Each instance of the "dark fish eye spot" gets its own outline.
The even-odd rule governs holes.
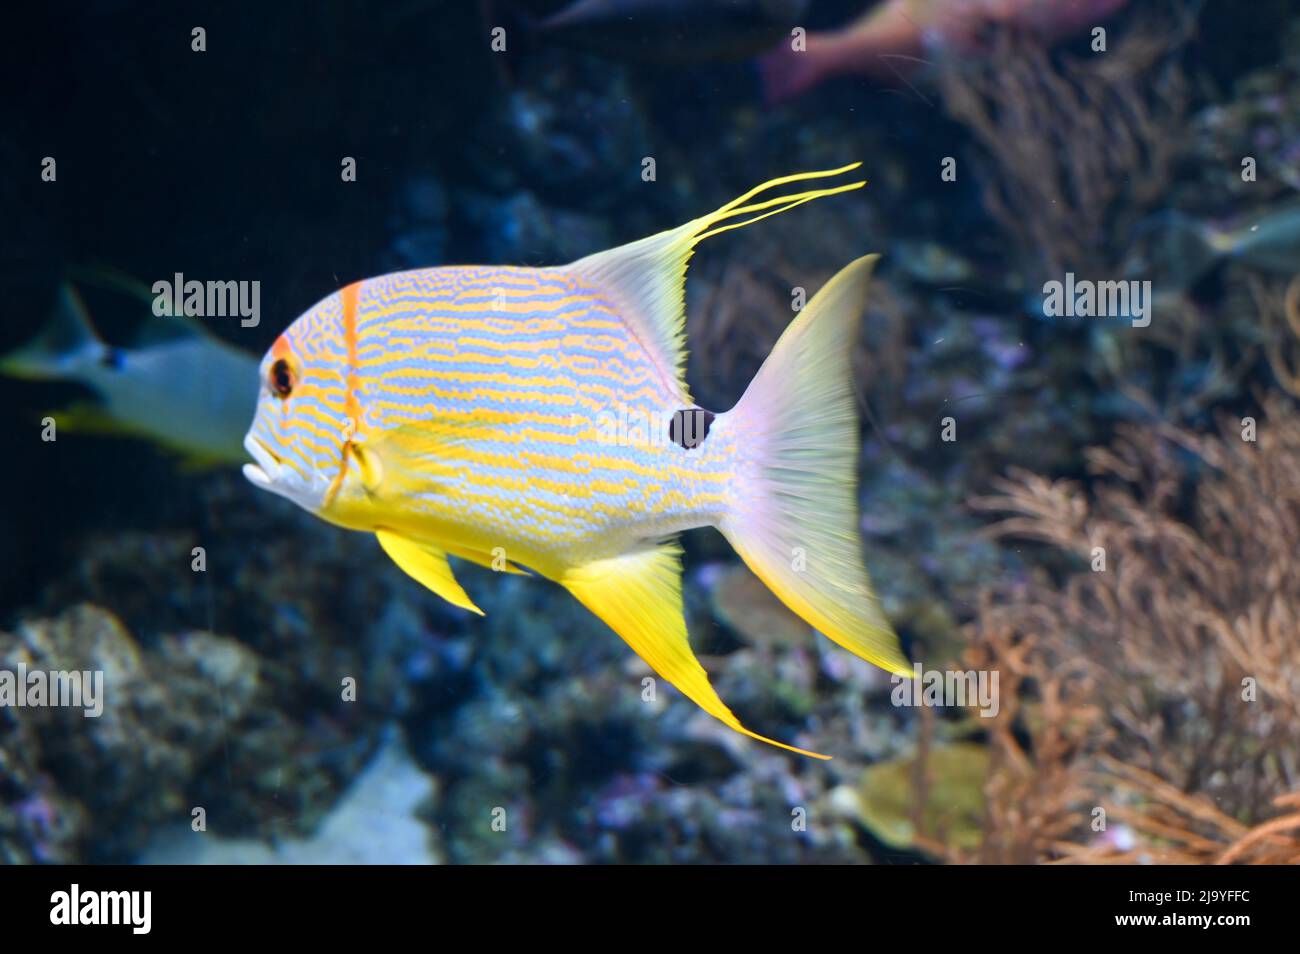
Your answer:
[[[688,450],[698,447],[707,437],[715,415],[702,408],[687,408],[675,411],[670,422],[669,435],[671,441]]]
[[[113,347],[106,348],[101,358],[101,364],[104,366],[114,370],[121,370],[124,365],[125,355],[121,349]]]
[[[288,361],[281,357],[271,365],[269,376],[269,382],[272,392],[281,398],[287,398],[292,392],[294,386],[293,373]]]

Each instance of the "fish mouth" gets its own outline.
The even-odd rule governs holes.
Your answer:
[[[245,477],[256,486],[270,490],[280,475],[281,465],[277,456],[262,442],[250,433],[244,440],[245,450],[255,459],[256,463],[247,463],[243,465],[242,471]]]

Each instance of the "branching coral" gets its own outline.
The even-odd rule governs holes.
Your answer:
[[[1249,288],[1261,318],[1261,323],[1267,336],[1265,351],[1269,364],[1279,384],[1292,395],[1300,396],[1300,272],[1282,289],[1258,276],[1249,275]]]
[[[987,594],[981,604],[982,629],[964,661],[969,668],[999,670],[1001,707],[987,728],[990,753],[989,772],[985,787],[986,819],[984,842],[977,853],[966,856],[948,854],[951,860],[1025,864],[1058,857],[1087,826],[1091,791],[1074,763],[1079,752],[1099,747],[1110,736],[1095,698],[1097,677],[1086,660],[1064,658],[1054,632],[1012,622],[1020,615],[997,606]]]
[[[1002,673],[1002,708],[989,733],[993,759],[986,790],[989,815],[984,860],[1226,862],[1300,860],[1300,583],[1300,414],[1283,398],[1269,397],[1260,421],[1222,420],[1218,435],[1201,435],[1170,426],[1122,431],[1113,445],[1088,454],[1097,481],[1087,496],[1077,483],[1017,473],[1001,482],[997,494],[974,501],[978,509],[1005,515],[989,529],[995,537],[1029,539],[1048,545],[1043,562],[1057,566],[987,590],[968,632],[973,644],[966,664]]]
[[[1112,249],[1124,249],[1129,227],[1167,187],[1168,172],[1180,146],[1180,126],[1187,102],[1187,84],[1173,54],[1187,37],[1187,27],[1171,29],[1168,14],[1141,19],[1109,50],[1086,58],[1048,53],[1040,44],[1005,34],[996,39],[993,54],[978,61],[951,61],[941,73],[943,99],[948,113],[968,128],[993,162],[984,190],[985,206],[1044,274],[1059,275],[1068,268],[1090,277],[1117,264],[1107,259]]]

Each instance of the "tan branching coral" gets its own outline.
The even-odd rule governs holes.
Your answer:
[[[1188,84],[1174,54],[1191,30],[1166,12],[1145,17],[1112,42],[1108,51],[1085,56],[1053,55],[1038,42],[1005,34],[994,39],[992,55],[969,61],[950,60],[940,75],[946,111],[969,129],[994,165],[985,178],[984,203],[989,212],[1018,243],[1024,256],[1047,274],[1059,274],[1069,268],[1089,278],[1118,264],[1108,260],[1111,250],[1127,248],[1127,230],[1167,187],[1169,169],[1182,144],[1182,123],[1188,100]]]
[[[992,761],[986,791],[989,816],[982,860],[1104,862],[1300,862],[1300,565],[1300,414],[1285,398],[1268,397],[1260,419],[1223,419],[1218,434],[1199,434],[1169,426],[1124,431],[1111,447],[1088,454],[1095,481],[1087,494],[1078,483],[1017,473],[1002,481],[995,494],[974,501],[978,509],[1003,515],[989,530],[995,537],[1037,541],[1047,546],[1037,567],[1021,579],[987,589],[971,626],[967,665],[1000,671],[1002,707],[988,732]]]
[[[1266,337],[1265,352],[1270,367],[1280,386],[1292,395],[1300,396],[1300,272],[1283,287],[1255,275],[1247,275],[1248,286],[1257,308]]]
[[[1079,752],[1098,748],[1110,735],[1095,700],[1095,677],[1085,660],[1054,667],[1060,648],[1050,649],[1051,639],[1029,634],[1029,628],[1016,625],[986,596],[980,614],[986,628],[967,654],[965,666],[999,671],[1001,707],[988,728],[991,767],[985,787],[986,813],[985,842],[973,857],[953,860],[1025,864],[1063,856],[1087,825],[1091,793],[1074,761]]]

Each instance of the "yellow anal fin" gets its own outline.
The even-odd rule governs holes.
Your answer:
[[[377,530],[376,536],[381,546],[391,559],[406,573],[449,603],[482,615],[486,615],[467,595],[454,576],[443,551],[416,542],[387,530]]]
[[[689,644],[682,606],[679,548],[670,544],[655,548],[592,563],[567,571],[559,581],[585,606],[615,630],[652,669],[715,718],[744,735],[772,745],[818,759],[831,757],[797,748],[760,735],[745,728],[716,693]]]

